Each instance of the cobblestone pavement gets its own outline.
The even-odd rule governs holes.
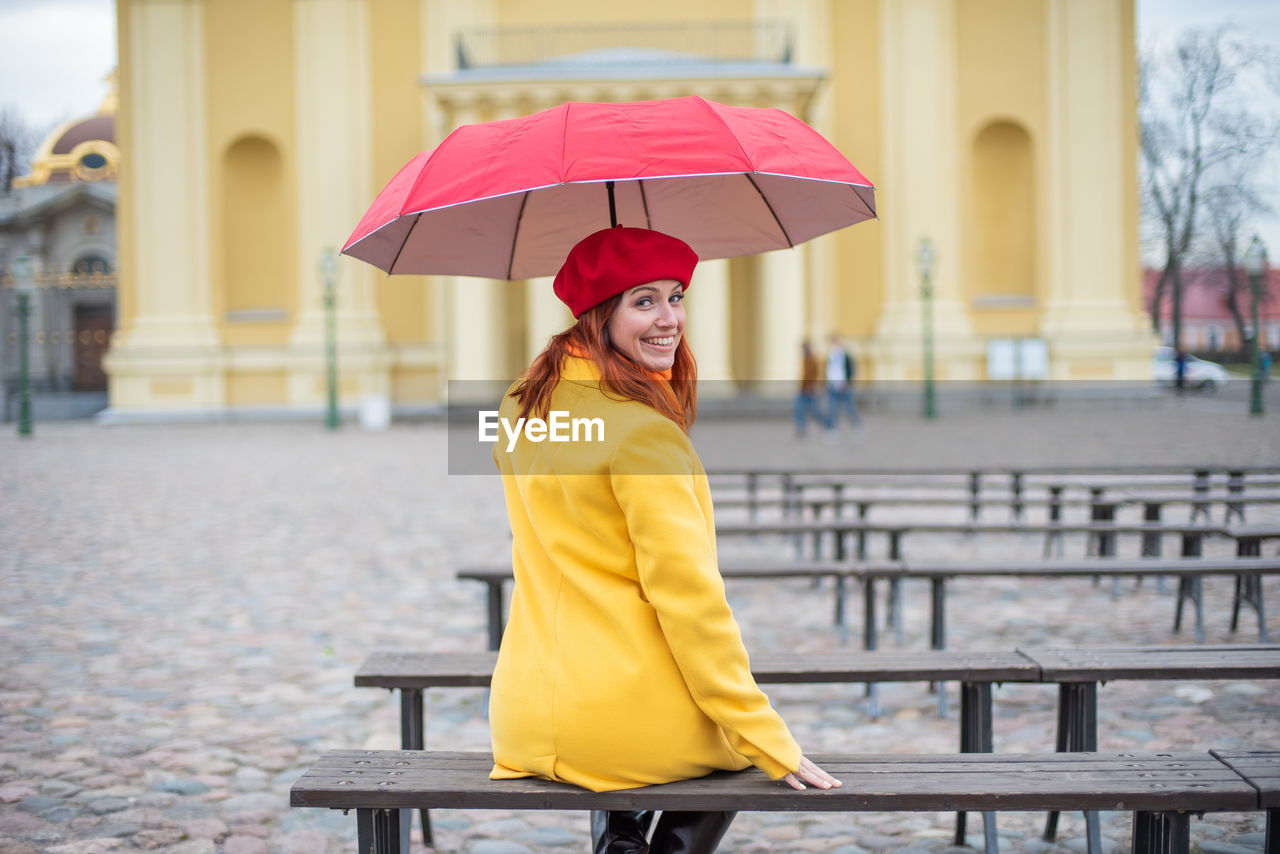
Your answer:
[[[108,426],[39,423],[33,442],[0,434],[0,852],[69,854],[145,850],[190,854],[353,851],[355,818],[287,807],[287,789],[305,766],[326,748],[399,746],[398,707],[390,693],[351,687],[355,667],[374,648],[478,650],[486,645],[482,589],[453,579],[457,564],[501,561],[508,544],[496,477],[448,477],[443,428],[436,424],[399,425],[377,434],[349,426],[333,435],[311,424]],[[694,429],[707,464],[769,463],[908,466],[1173,462],[1280,463],[1280,429],[1218,401],[1166,401],[1112,408],[970,412],[927,423],[905,416],[869,415],[865,430],[832,443],[796,441],[786,423],[708,422]],[[1154,584],[1109,586],[974,579],[952,585],[948,641],[956,648],[1008,649],[1018,645],[1164,644],[1189,641],[1170,632],[1173,598]],[[1100,750],[1201,749],[1247,745],[1280,747],[1280,685],[1274,682],[1210,681],[1191,683],[1113,683],[1100,690]],[[938,716],[935,697],[922,684],[882,685],[883,716],[871,720],[856,686],[776,686],[769,691],[807,751],[954,752],[959,723]],[[947,814],[742,814],[722,846],[722,851],[938,854],[951,844]],[[829,621],[829,593],[804,582],[730,582],[729,594],[751,649],[832,650],[841,645]],[[586,820],[580,814],[444,811],[436,812],[438,851],[498,854],[587,850]],[[1052,750],[1056,695],[1051,686],[1006,686],[996,690],[995,749],[1004,752]],[[428,744],[486,749],[485,692],[452,688],[428,694]],[[1209,854],[1246,854],[1262,849],[1261,815],[1229,813],[1193,821],[1193,844]],[[1040,814],[1001,814],[1002,851],[1033,854],[1082,849],[1082,818],[1064,815],[1057,845],[1039,841]],[[988,539],[924,538],[910,548],[956,555],[1039,556],[1039,538],[1019,535]],[[1250,618],[1239,636],[1228,631],[1231,580],[1206,581],[1208,641],[1253,640]],[[907,585],[903,648],[924,649],[928,630],[926,590]],[[1116,848],[1128,842],[1126,816],[1106,814],[1103,834]],[[786,549],[786,543],[763,541],[722,544],[726,556]],[[1272,615],[1269,631],[1280,638],[1280,619]]]

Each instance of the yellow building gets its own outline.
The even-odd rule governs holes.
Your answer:
[[[933,310],[938,379],[984,380],[993,339],[1039,339],[1046,345],[1050,379],[1146,379],[1152,341],[1139,304],[1136,76],[1133,0],[653,0],[638,7],[564,0],[118,0],[121,167],[119,189],[120,322],[107,363],[114,414],[315,410],[325,397],[322,253],[343,243],[374,195],[401,165],[460,124],[526,114],[568,100],[625,101],[695,94],[726,103],[781,107],[813,124],[876,183],[880,218],[787,251],[701,264],[690,300],[689,334],[705,378],[794,380],[800,339],[839,331],[854,345],[865,379],[920,379],[924,306],[914,254],[923,237],[936,246]],[[372,396],[404,412],[444,400],[447,379],[511,379],[569,318],[544,280],[516,283],[445,277],[391,277],[344,257],[336,281],[341,401],[349,408]]]

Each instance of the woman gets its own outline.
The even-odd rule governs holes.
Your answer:
[[[685,337],[683,297],[698,258],[683,241],[654,231],[618,227],[591,234],[572,249],[554,282],[555,294],[570,307],[578,323],[554,338],[505,397],[499,415],[511,424],[557,412],[603,426],[603,435],[566,442],[535,441],[525,432],[509,454],[503,444],[495,448],[511,525],[516,582],[492,684],[490,712],[496,780],[534,775],[604,791],[698,777],[716,770],[756,766],[794,787],[840,785],[806,757],[755,682],[718,571],[711,499],[704,471],[686,433],[694,417],[696,367]],[[670,854],[714,851],[734,813],[663,812],[646,844],[652,813],[592,813],[594,852]]]

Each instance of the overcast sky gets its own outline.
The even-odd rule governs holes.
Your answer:
[[[94,112],[108,91],[104,79],[115,65],[114,0],[0,0],[0,108],[14,108],[27,123],[42,127]],[[1175,39],[1182,30],[1195,27],[1212,28],[1229,21],[1253,38],[1280,49],[1280,3],[1275,0],[1137,0],[1139,49],[1146,49],[1160,41]],[[1274,258],[1280,259],[1280,215],[1276,215],[1261,229]],[[1275,195],[1280,196],[1280,156],[1275,157],[1267,177]]]

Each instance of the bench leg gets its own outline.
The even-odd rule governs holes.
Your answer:
[[[1195,610],[1196,634],[1197,643],[1204,643],[1202,579],[1198,574],[1180,577],[1173,632],[1180,632],[1184,600],[1190,600]]]
[[[1280,854],[1280,830],[1277,826],[1280,821],[1280,808],[1267,809],[1264,842],[1264,854]]]
[[[849,637],[848,625],[846,613],[847,602],[846,579],[844,575],[835,575],[833,579],[835,590],[835,609],[834,620],[838,631],[841,644],[847,644]],[[815,581],[821,580],[815,577]]]
[[[1263,603],[1262,578],[1261,574],[1238,574],[1235,578],[1235,590],[1233,600],[1232,615],[1230,628],[1234,634],[1238,627],[1239,613],[1243,604],[1252,606],[1257,616],[1259,629],[1259,642],[1268,643],[1264,604]]]
[[[1064,682],[1059,684],[1058,726],[1056,738],[1056,752],[1092,752],[1097,750],[1097,682]],[[1100,854],[1099,848],[1094,843],[1093,830],[1097,825],[1097,813],[1092,811],[1086,811],[1085,816],[1089,834],[1090,854]],[[1058,811],[1052,811],[1048,814],[1043,837],[1045,841],[1054,841],[1057,833]]]
[[[361,808],[357,810],[358,844],[360,854],[401,854],[400,833],[400,810]]]
[[[863,580],[864,630],[864,649],[871,652],[878,647],[876,620],[875,578],[866,575]],[[868,715],[873,718],[879,717],[881,711],[878,700],[878,685],[874,683],[867,683],[866,692],[868,698],[867,707]]]
[[[931,649],[941,650],[946,648],[946,634],[945,630],[946,608],[946,579],[942,577],[933,577],[931,581],[931,602],[932,606],[931,621]]]
[[[421,689],[401,688],[401,714],[402,748],[408,750],[421,750],[425,748],[425,736],[423,695]],[[400,843],[405,853],[411,849],[409,837],[412,823],[412,810],[403,810],[400,819]],[[433,846],[433,838],[429,815],[429,811],[424,809],[420,811],[423,845]]]
[[[895,642],[900,645],[904,643],[904,631],[902,615],[902,588],[901,579],[894,578],[890,580],[888,609],[888,622],[894,629]]]
[[[1190,854],[1189,829],[1190,815],[1184,812],[1147,812],[1139,811],[1134,813],[1132,840],[1132,854]]]
[[[487,583],[487,597],[489,644],[489,650],[494,651],[499,650],[505,622],[503,595],[504,584],[502,580],[492,580]]]
[[[992,687],[990,682],[976,683],[962,682],[960,689],[961,704],[960,719],[960,753],[990,753],[993,749],[992,698]],[[996,854],[998,843],[996,837],[996,812],[984,812],[984,836],[987,854]],[[959,811],[956,816],[956,830],[954,844],[958,847],[965,844],[967,814]]]

